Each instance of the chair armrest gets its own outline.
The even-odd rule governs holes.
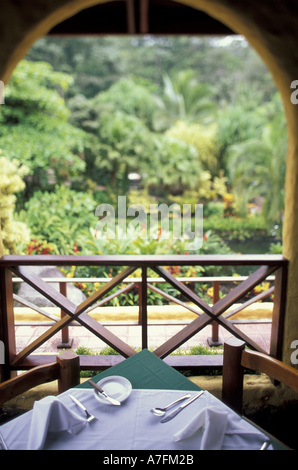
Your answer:
[[[79,357],[71,351],[65,351],[60,355],[58,355],[55,362],[35,367],[19,375],[0,384],[0,407],[7,401],[15,397],[36,386],[56,380],[58,380],[58,393],[61,393],[66,390],[79,384],[80,380],[80,372]]]
[[[272,357],[262,353],[255,351],[247,350],[243,350],[241,360],[241,365],[246,368],[252,369],[266,374],[270,377],[288,386],[294,390],[294,391],[298,392],[298,370]]]

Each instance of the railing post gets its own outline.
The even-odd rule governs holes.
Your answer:
[[[139,284],[139,324],[141,325],[142,331],[142,349],[144,349],[148,348],[148,330],[147,307],[147,269],[146,267],[142,267],[142,278],[141,287]]]
[[[284,326],[286,307],[287,276],[287,266],[282,266],[276,270],[275,277],[274,296],[274,300],[272,318],[272,329],[271,333],[270,354],[273,357],[280,360],[282,359],[283,349],[283,340]]]
[[[219,326],[218,322],[214,321],[213,321],[211,325],[212,327],[212,336],[207,339],[209,346],[221,346],[222,342],[219,337]],[[220,296],[220,282],[218,281],[213,281],[213,305],[219,300]]]
[[[80,383],[80,363],[79,356],[74,353],[75,352],[70,351],[66,351],[57,356],[57,361],[60,366],[60,372],[58,382],[58,393],[61,393],[67,390],[76,386]]]
[[[14,318],[13,289],[12,276],[11,272],[6,268],[0,268],[0,290],[1,294],[0,299],[0,338],[4,345],[4,363],[1,367],[1,382],[11,378],[11,374],[10,365],[12,360],[16,354],[15,327]]]
[[[245,342],[233,337],[225,341],[223,357],[223,371],[222,375],[223,379],[222,386],[222,401],[241,415],[242,408],[243,382],[243,374],[244,370],[241,364],[241,359],[242,353],[245,347]]]
[[[66,327],[62,328],[61,333],[61,342],[57,344],[57,348],[62,349],[68,349],[72,347],[73,340],[69,340],[69,329],[67,325]],[[67,283],[65,282],[59,282],[59,287],[60,293],[66,297],[67,297]],[[64,309],[60,309],[61,318],[62,318],[66,315],[68,315],[62,310]]]

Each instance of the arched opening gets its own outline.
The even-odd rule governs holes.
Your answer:
[[[296,12],[291,9],[282,8],[280,2],[276,2],[276,8],[271,7],[264,7],[253,1],[235,7],[231,2],[213,1],[194,1],[185,3],[208,13],[238,33],[244,35],[260,55],[269,68],[280,91],[282,96],[287,119],[289,136],[289,145],[287,161],[286,190],[286,208],[284,232],[284,254],[290,261],[286,326],[284,344],[285,360],[289,360],[291,340],[296,339],[298,326],[295,321],[296,290],[297,256],[298,249],[295,240],[295,235],[298,224],[297,210],[296,183],[298,170],[297,165],[297,147],[296,143],[297,111],[289,99],[290,95],[289,90],[291,82],[296,78],[297,68],[294,51],[296,42],[294,21]],[[37,11],[34,17],[23,16],[17,35],[13,30],[9,31],[9,22],[3,30],[3,37],[10,45],[10,50],[1,51],[1,76],[4,83],[8,81],[12,71],[17,63],[24,55],[35,40],[48,32],[50,28],[64,19],[71,16],[81,9],[98,2],[73,1],[65,3],[63,7],[56,8],[55,1],[43,10]],[[11,15],[12,11],[4,6],[3,11],[5,18],[5,11]],[[284,23],[280,20],[281,16],[285,19]]]

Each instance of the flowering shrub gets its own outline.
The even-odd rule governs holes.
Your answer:
[[[46,241],[36,239],[32,239],[29,243],[27,243],[25,251],[27,255],[37,255],[39,254],[44,255],[57,254],[57,247],[53,244]]]
[[[28,170],[24,165],[20,165],[17,160],[10,160],[2,155],[0,149],[0,257],[4,254],[14,254],[22,252],[23,246],[30,238],[30,231],[25,220],[23,223],[14,219],[14,213],[16,201],[16,194],[24,190],[25,188],[24,178],[28,172]]]
[[[109,254],[157,254],[161,255],[168,254],[179,254],[192,255],[185,248],[187,240],[175,240],[171,233],[156,227],[151,232],[151,236],[147,238],[143,237],[142,229],[138,236],[128,230],[127,238],[118,238],[107,233],[92,229],[76,242],[73,249],[76,254],[80,250],[86,254],[96,255]],[[111,278],[124,268],[120,267],[94,266],[74,266],[63,270],[64,274],[68,277],[98,278],[100,277]],[[176,277],[210,276],[214,274],[219,274],[224,268],[224,274],[230,274],[229,267],[213,267],[191,266],[165,266],[166,271]],[[209,231],[203,235],[203,244],[198,253],[203,254],[218,254],[231,253],[229,247],[216,235]],[[139,299],[138,289],[134,288],[125,294],[111,300],[107,305],[138,305]],[[86,282],[74,283],[88,297],[101,287],[104,283]],[[210,293],[204,285],[190,281],[185,281],[187,286],[205,299],[210,301]],[[169,302],[159,294],[148,289],[148,305],[161,305]],[[182,301],[182,295],[168,283],[158,284],[151,283],[158,288]],[[132,282],[135,277],[141,277],[141,270],[137,269],[130,277]],[[124,283],[111,290],[110,295],[128,285]],[[158,277],[154,271],[148,269],[148,277]]]

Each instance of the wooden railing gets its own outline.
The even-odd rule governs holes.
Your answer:
[[[219,324],[236,337],[244,341],[251,349],[264,352],[254,340],[246,336],[224,313],[266,279],[274,275],[274,287],[259,296],[242,303],[241,308],[274,292],[270,355],[281,359],[282,352],[287,276],[287,260],[280,256],[227,256],[223,255],[213,256],[202,255],[152,256],[56,256],[49,255],[35,256],[19,256],[11,255],[0,258],[0,271],[1,313],[0,338],[5,344],[5,363],[2,367],[2,378],[8,379],[12,370],[23,370],[52,361],[53,355],[38,355],[34,353],[40,346],[58,332],[63,331],[74,321],[83,326],[119,353],[120,357],[108,358],[101,356],[81,356],[81,369],[99,369],[107,367],[136,353],[132,347],[124,342],[89,314],[94,306],[104,304],[109,293],[123,281],[129,281],[129,277],[136,269],[141,269],[141,278],[139,282],[139,322],[142,332],[142,348],[148,348],[147,288],[152,288],[157,292],[162,293],[161,289],[152,286],[151,280],[148,276],[148,269],[152,270],[167,283],[174,287],[194,308],[184,305],[197,314],[197,318],[189,323],[175,335],[157,348],[154,352],[157,356],[178,367],[179,359],[168,358],[170,354],[209,324],[213,324],[215,335]],[[16,353],[16,346],[14,312],[13,275],[21,279],[42,294],[64,313],[44,334],[20,351]],[[58,291],[49,284],[28,270],[28,266],[119,266],[123,268],[118,274],[80,304],[76,305],[64,295],[66,291]],[[168,271],[167,266],[252,266],[255,270],[224,297],[219,299],[217,284],[213,305],[210,305]],[[131,278],[132,282],[122,289],[117,294],[127,292],[136,280]],[[183,362],[183,366],[196,366],[195,359]]]
[[[130,326],[142,324],[141,312],[141,292],[142,278],[138,277],[128,277],[122,281],[122,287],[89,307],[86,313],[97,312],[99,307],[101,314],[107,308],[101,309],[105,304],[114,305],[112,301],[118,300],[117,305],[122,305],[121,296],[131,291],[135,291],[133,307],[124,302],[128,309],[124,309],[119,306],[116,311],[128,314],[124,320],[117,319],[117,313],[113,319],[106,319],[110,314],[103,315],[105,319],[100,322],[105,325]],[[15,293],[13,297],[17,305],[22,305],[17,310],[16,326],[51,326],[61,318],[64,314],[63,310],[55,308],[50,312],[40,305],[36,305]],[[230,285],[234,286],[238,283],[243,281],[248,277],[239,275],[227,276],[182,276],[176,275],[177,281],[195,287],[199,284],[203,285],[202,291],[208,290],[208,296],[213,305],[220,299],[222,289],[226,292]],[[272,302],[269,301],[269,307],[266,303],[265,316],[256,315],[247,319],[247,309],[253,304],[272,296],[274,289],[273,285],[243,303],[241,303],[225,314],[225,318],[230,318],[233,323],[258,323],[271,322]],[[195,314],[201,313],[198,309],[163,290],[158,285],[166,284],[166,280],[160,277],[147,277],[147,288],[165,299],[165,304],[171,303],[182,307],[178,320],[171,319],[169,324],[187,324],[186,314],[187,310]],[[69,283],[78,286],[100,284],[105,284],[110,281],[110,277],[62,277],[42,278],[44,282],[57,285],[60,293],[67,297]],[[71,348],[72,342],[69,332],[69,326],[79,326],[79,322],[73,321],[70,325],[61,329],[61,340],[58,344],[58,348]],[[218,335],[218,322],[212,322],[211,336],[207,338],[209,346],[223,346]],[[156,322],[151,318],[150,325],[161,325],[161,321],[166,323],[170,320],[160,320],[163,316],[163,309],[160,305],[158,319]],[[26,319],[27,311],[39,313],[38,319]],[[24,282],[21,278],[12,277],[13,284],[19,285]],[[266,280],[270,284],[274,283],[275,276],[269,276]],[[237,314],[245,309],[245,314],[241,320]],[[150,305],[153,305],[151,300]]]

